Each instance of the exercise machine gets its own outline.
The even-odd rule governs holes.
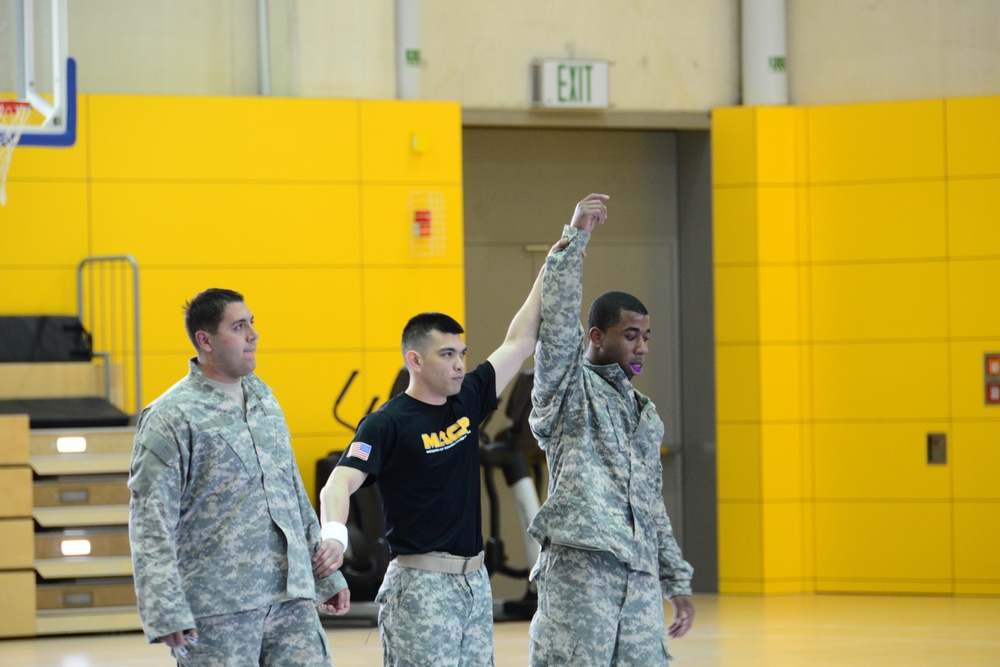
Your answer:
[[[377,621],[378,606],[374,601],[390,559],[388,545],[384,537],[385,531],[381,500],[375,486],[371,485],[357,490],[350,498],[349,515],[347,523],[349,548],[345,554],[341,570],[351,592],[351,610],[344,616],[324,616],[323,621],[333,623],[340,621]],[[322,489],[341,457],[343,450],[334,450],[316,463],[316,507],[320,507]],[[358,370],[353,369],[333,405],[333,418],[353,432],[358,426],[345,421],[339,414],[339,408],[358,374]],[[390,392],[390,398],[406,389],[408,374],[405,368],[399,372]],[[370,414],[378,403],[380,397],[374,396],[363,416]]]
[[[538,447],[528,425],[534,374],[533,369],[522,372],[515,380],[510,392],[505,411],[512,424],[497,434],[497,439],[491,443],[484,434],[479,455],[484,478],[484,484],[489,501],[489,536],[486,541],[486,564],[491,575],[498,574],[526,580],[526,593],[520,600],[494,600],[494,620],[530,620],[537,607],[537,590],[528,577],[538,558],[540,550],[538,543],[528,534],[528,528],[539,508],[539,494],[543,470],[538,457]],[[525,568],[514,568],[508,565],[508,558],[500,533],[500,506],[494,475],[497,468],[503,473],[505,481],[512,493],[519,521],[526,559]],[[533,479],[529,472],[529,460],[531,461],[530,470],[535,473]]]

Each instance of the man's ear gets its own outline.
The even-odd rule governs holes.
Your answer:
[[[604,333],[597,327],[591,327],[588,332],[588,337],[590,344],[594,347],[599,349],[602,344]]]
[[[211,348],[210,333],[200,330],[195,333],[195,339],[197,343],[199,351],[212,352]]]
[[[405,353],[404,358],[408,367],[413,370],[420,370],[421,364],[421,360],[419,352],[411,349]]]

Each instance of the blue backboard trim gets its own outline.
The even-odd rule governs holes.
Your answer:
[[[59,134],[41,134],[23,133],[18,144],[24,146],[67,147],[75,145],[77,130],[77,98],[76,65],[75,61],[71,56],[67,61],[66,75],[67,85],[67,99],[65,131]]]

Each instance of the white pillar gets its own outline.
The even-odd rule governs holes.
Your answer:
[[[269,23],[268,10],[268,0],[258,0],[257,4],[258,30],[258,68],[259,80],[258,91],[260,95],[267,96],[271,95],[270,58]]]
[[[786,67],[786,13],[785,0],[741,0],[742,78],[742,104],[747,105],[788,105],[788,89]]]
[[[420,38],[420,0],[395,0],[396,18],[396,89],[398,98],[406,100],[420,99],[420,77],[421,61]]]

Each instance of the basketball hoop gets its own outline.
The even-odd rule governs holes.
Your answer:
[[[0,205],[6,205],[6,178],[13,152],[20,139],[24,127],[31,113],[32,106],[26,101],[0,100]]]

